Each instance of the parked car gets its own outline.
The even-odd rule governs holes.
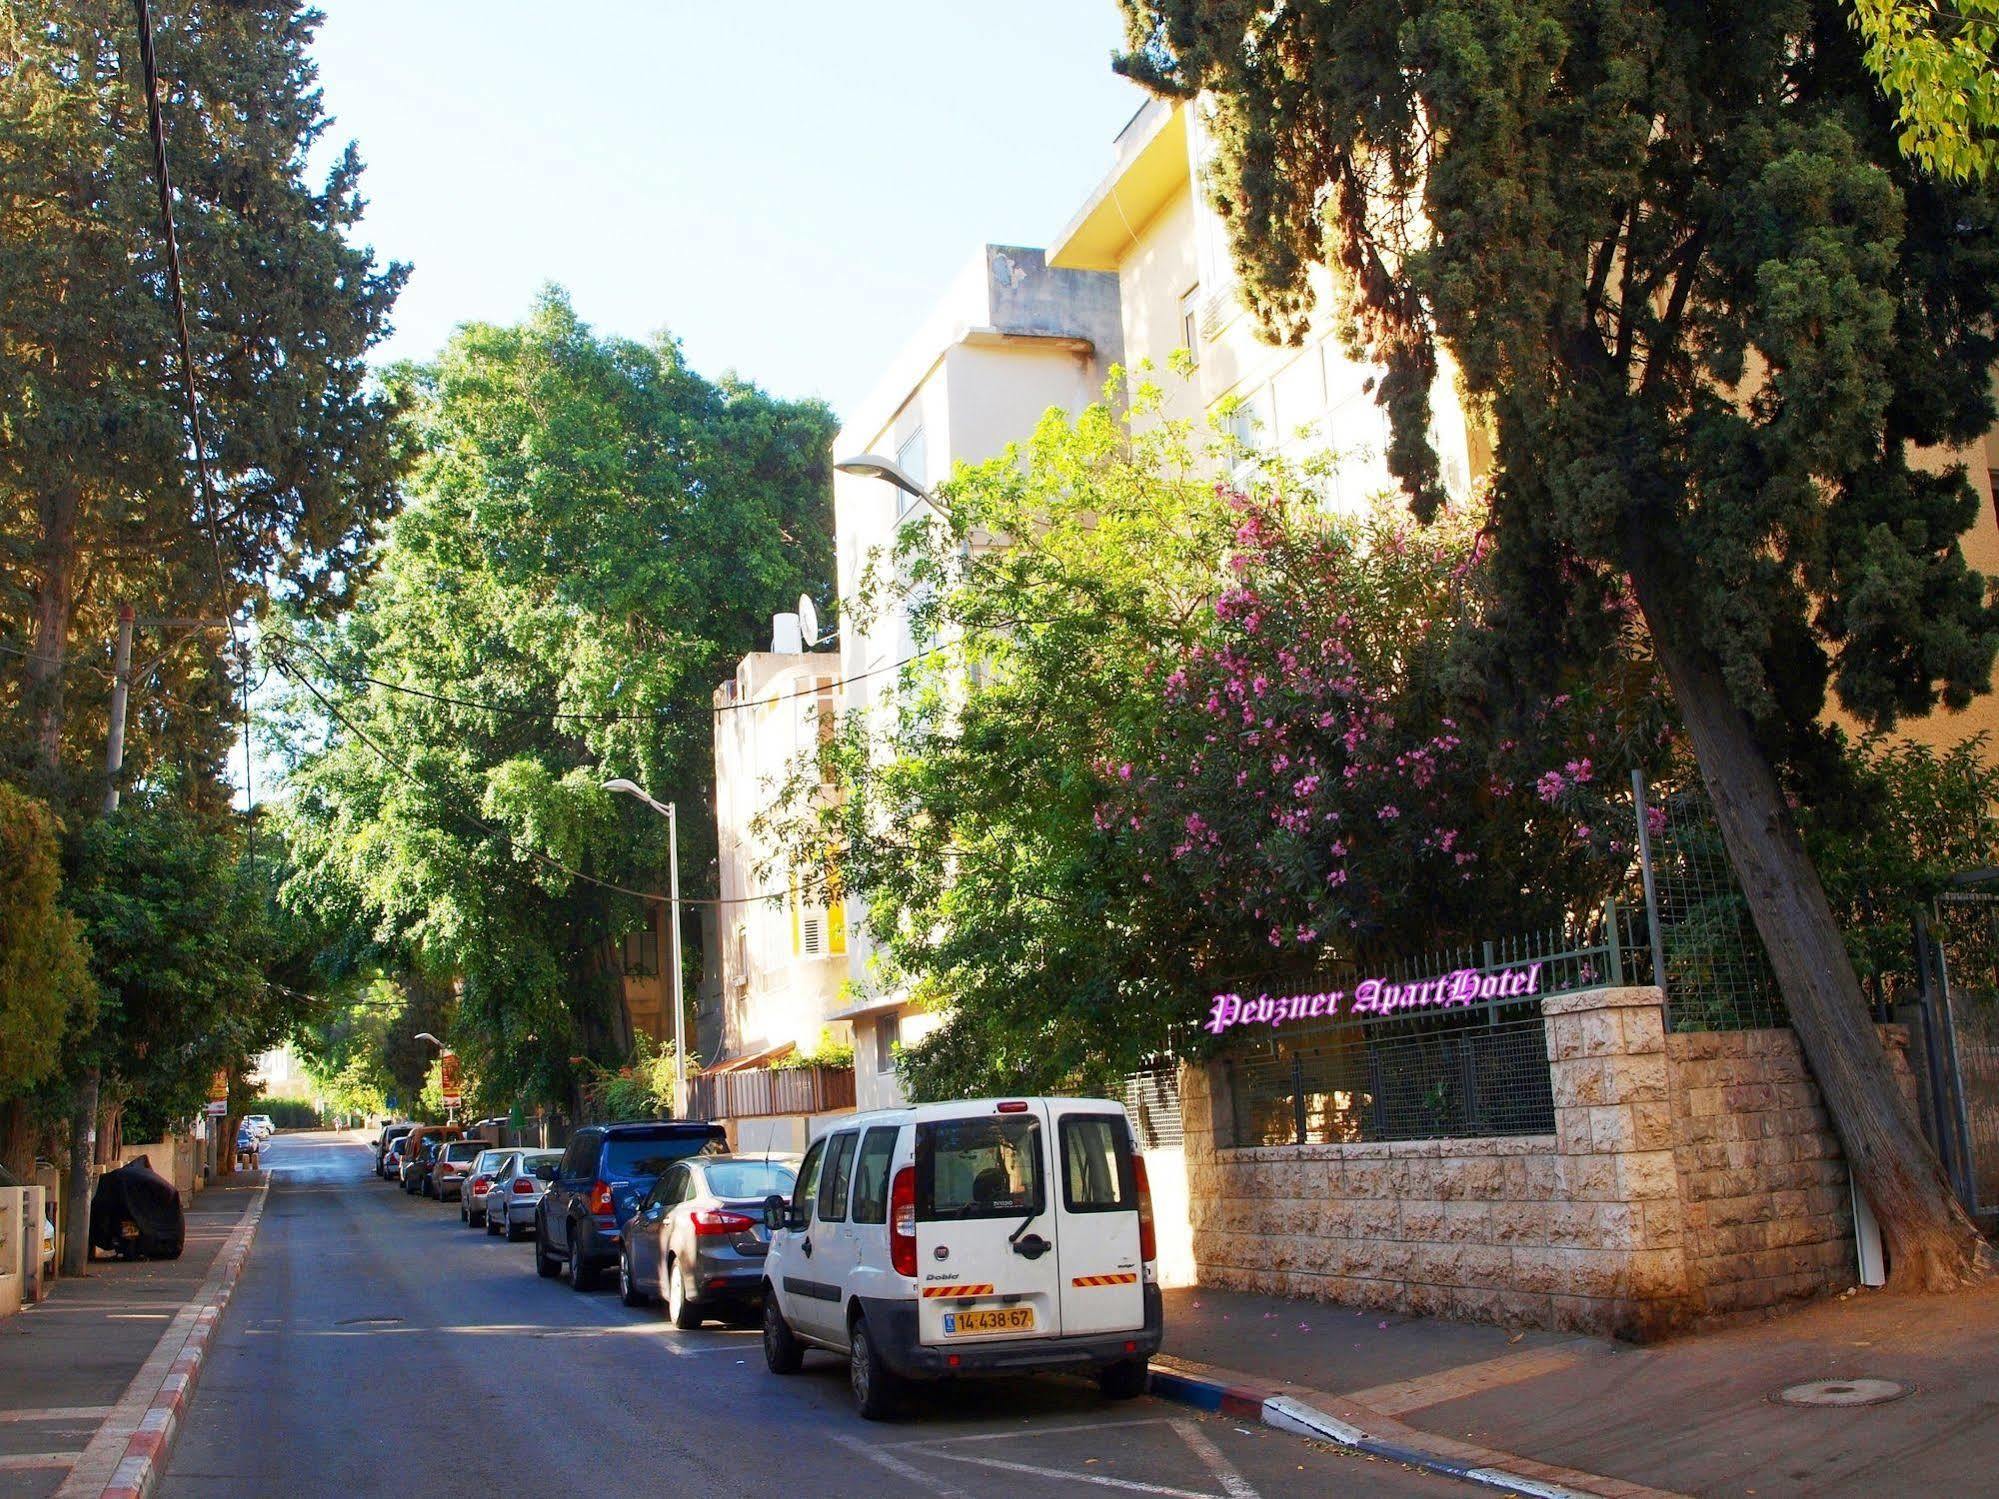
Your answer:
[[[270,1115],[263,1114],[246,1115],[242,1122],[242,1126],[251,1130],[261,1139],[267,1139],[276,1132],[276,1127]]]
[[[483,1146],[470,1165],[458,1192],[461,1221],[471,1227],[482,1227],[485,1222],[488,1191],[494,1181],[499,1167],[516,1152],[491,1146]]]
[[[477,1138],[465,1137],[442,1143],[422,1186],[424,1194],[439,1201],[458,1200],[464,1178],[469,1174],[473,1162],[485,1151],[491,1148],[489,1142]]]
[[[406,1192],[414,1194],[422,1190],[431,1159],[435,1154],[435,1146],[463,1136],[463,1130],[455,1125],[418,1125],[405,1139],[399,1179]]]
[[[711,1316],[734,1317],[754,1309],[760,1296],[769,1232],[764,1220],[764,1200],[773,1194],[788,1198],[797,1180],[796,1156],[702,1156],[675,1163],[662,1174],[627,1223],[619,1266],[619,1290],[626,1305],[652,1305],[664,1300],[675,1327],[693,1329]]]
[[[380,1170],[384,1178],[392,1181],[401,1182],[401,1168],[406,1158],[408,1134],[403,1134],[391,1140],[385,1152]]]
[[[779,1375],[796,1372],[808,1346],[846,1357],[854,1400],[864,1418],[890,1415],[910,1380],[1053,1369],[1093,1369],[1106,1396],[1124,1399],[1143,1392],[1163,1332],[1154,1229],[1146,1174],[1121,1103],[1098,1099],[1032,1098],[936,1104],[855,1116],[809,1148],[789,1200],[773,1195],[764,1205],[771,1238],[764,1271],[763,1344],[768,1367]]]
[[[581,1128],[573,1135],[535,1216],[535,1261],[538,1274],[551,1279],[565,1269],[571,1286],[580,1291],[593,1288],[600,1270],[619,1259],[623,1226],[662,1172],[677,1161],[702,1153],[726,1154],[726,1134],[722,1126],[697,1120],[651,1123],[621,1123]]]
[[[489,1235],[503,1234],[510,1242],[531,1233],[539,1203],[558,1168],[564,1152],[558,1149],[525,1149],[511,1155],[495,1173],[495,1181],[487,1200],[486,1229]]]
[[[384,1125],[377,1138],[375,1145],[375,1171],[378,1177],[386,1178],[391,1174],[387,1164],[387,1158],[393,1146],[416,1127],[412,1122],[392,1122]]]

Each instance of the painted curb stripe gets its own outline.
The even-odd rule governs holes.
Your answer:
[[[1266,1396],[1254,1390],[1156,1369],[1150,1374],[1150,1394],[1199,1409],[1256,1419],[1276,1430],[1322,1441],[1458,1479],[1546,1499],[1605,1499],[1591,1491],[1555,1484],[1491,1467],[1477,1467],[1369,1435],[1362,1429],[1288,1396]]]

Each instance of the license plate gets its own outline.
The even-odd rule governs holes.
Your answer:
[[[971,1336],[1034,1331],[1037,1325],[1033,1307],[1017,1306],[994,1309],[979,1309],[946,1313],[944,1317],[944,1331],[947,1336]]]

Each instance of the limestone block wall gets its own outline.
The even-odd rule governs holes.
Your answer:
[[[1553,1135],[1231,1149],[1227,1072],[1220,1064],[1182,1069],[1182,1100],[1194,1262],[1200,1283],[1396,1310],[1647,1338],[1705,1316],[1851,1285],[1854,1261],[1844,1165],[1793,1038],[1787,1031],[1667,1035],[1657,989],[1619,988],[1548,997],[1543,1006],[1556,1124]]]

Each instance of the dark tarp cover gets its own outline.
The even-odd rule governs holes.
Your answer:
[[[114,1251],[121,1249],[120,1228],[126,1220],[138,1225],[139,1234],[135,1253],[148,1258],[178,1259],[184,1246],[185,1222],[180,1196],[174,1185],[151,1168],[149,1158],[142,1156],[124,1166],[106,1173],[99,1182],[91,1204],[90,1243],[99,1250]]]

